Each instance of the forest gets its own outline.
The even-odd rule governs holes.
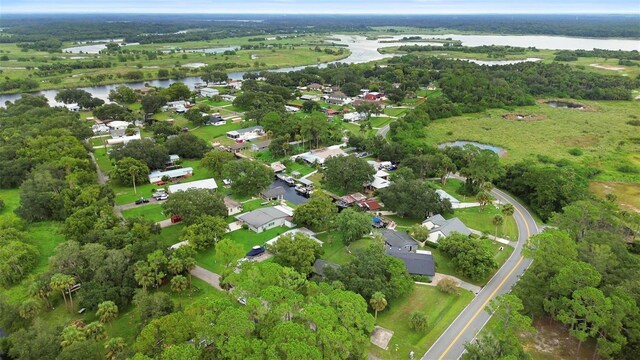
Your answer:
[[[13,36],[1,36],[0,42],[20,43],[33,42],[47,42],[52,38],[62,41],[76,41],[123,38],[128,42],[150,43],[191,41],[238,36],[255,36],[296,32],[333,33],[337,31],[346,32],[358,32],[369,31],[378,27],[414,27],[426,30],[447,29],[465,32],[478,32],[498,34],[531,34],[594,37],[639,37],[640,33],[634,18],[621,15],[583,15],[579,17],[564,15],[467,15],[461,16],[437,15],[391,16],[344,15],[339,17],[322,15],[281,16],[277,15],[243,15],[248,19],[258,21],[234,22],[234,15],[174,15],[169,16],[155,15],[102,15],[103,22],[93,16],[71,16],[66,15],[48,16],[9,15],[3,16],[3,24]],[[195,31],[182,32],[189,29]]]

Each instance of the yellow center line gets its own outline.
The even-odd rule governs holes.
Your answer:
[[[439,360],[443,360],[453,346],[465,332],[470,325],[485,308],[487,304],[495,295],[502,287],[506,281],[510,278],[513,273],[520,265],[525,258],[521,256],[519,260],[509,273],[504,277],[500,283],[494,290],[490,295],[484,302],[480,308],[476,311],[472,317],[466,324],[449,345],[438,359]],[[528,224],[524,216],[521,211],[514,206],[515,211],[521,216],[524,223],[527,234],[527,238],[529,238],[531,234]]]

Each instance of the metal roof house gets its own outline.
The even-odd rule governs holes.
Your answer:
[[[294,235],[298,233],[302,233],[308,236],[322,246],[323,245],[322,241],[316,238],[316,233],[312,231],[307,228],[303,227],[304,228],[298,228],[290,230],[289,230],[278,236],[266,242],[267,245],[272,245],[276,243],[279,239],[282,236],[287,235],[289,234]]]
[[[435,243],[441,238],[450,236],[454,232],[467,236],[471,235],[471,231],[459,218],[446,219],[439,214],[437,214],[425,220],[422,224],[422,226],[427,227],[429,231],[428,241]]]
[[[214,178],[210,178],[208,179],[201,180],[190,182],[170,185],[168,188],[169,193],[174,193],[182,191],[186,191],[196,189],[203,189],[216,190],[218,187],[216,182]]]
[[[258,138],[264,135],[264,128],[261,126],[254,126],[252,127],[230,131],[226,133],[227,137],[236,141],[240,140],[247,141]]]
[[[419,245],[417,241],[412,238],[408,233],[387,229],[383,229],[379,232],[383,237],[386,245],[390,248],[405,251],[409,251],[417,249]]]
[[[435,264],[431,252],[418,250],[415,252],[410,252],[401,250],[389,249],[386,252],[387,255],[397,258],[403,261],[408,273],[412,275],[420,275],[432,277],[435,275]]]
[[[264,190],[260,192],[260,196],[264,199],[268,201],[278,200],[282,200],[284,198],[285,192],[284,188],[281,186],[280,186],[273,188]]]
[[[186,167],[184,168],[177,169],[166,171],[154,171],[149,174],[149,183],[156,183],[162,181],[162,178],[166,176],[171,180],[185,177],[189,177],[193,175],[193,167]]]
[[[293,214],[293,209],[283,205],[279,205],[277,206],[258,209],[236,216],[236,219],[244,223],[252,230],[257,233],[259,233],[272,228],[280,226],[286,226],[291,228],[295,226],[291,221],[291,218]]]

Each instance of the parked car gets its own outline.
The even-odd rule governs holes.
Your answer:
[[[136,206],[137,205],[139,205],[145,203],[149,203],[149,200],[144,198],[141,198],[135,201]]]
[[[167,194],[163,194],[158,196],[157,195],[156,200],[160,201],[168,199],[169,195]]]

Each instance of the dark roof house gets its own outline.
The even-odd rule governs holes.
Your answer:
[[[435,265],[432,254],[427,251],[421,251],[411,252],[400,250],[388,249],[386,253],[390,256],[397,258],[403,261],[408,273],[412,275],[422,275],[431,277],[435,275]]]
[[[261,197],[268,201],[275,200],[279,200],[283,199],[285,192],[284,188],[282,186],[277,187],[261,191],[260,193]]]
[[[316,259],[316,260],[313,265],[313,271],[312,269],[313,274],[314,274],[322,278],[326,277],[325,276],[325,269],[328,268],[333,268],[334,270],[339,268],[339,265],[334,263],[329,262],[325,260],[320,259]]]
[[[408,233],[388,229],[384,229],[379,232],[383,236],[386,245],[392,248],[397,249],[408,249],[409,251],[418,247],[418,242],[411,237]]]

